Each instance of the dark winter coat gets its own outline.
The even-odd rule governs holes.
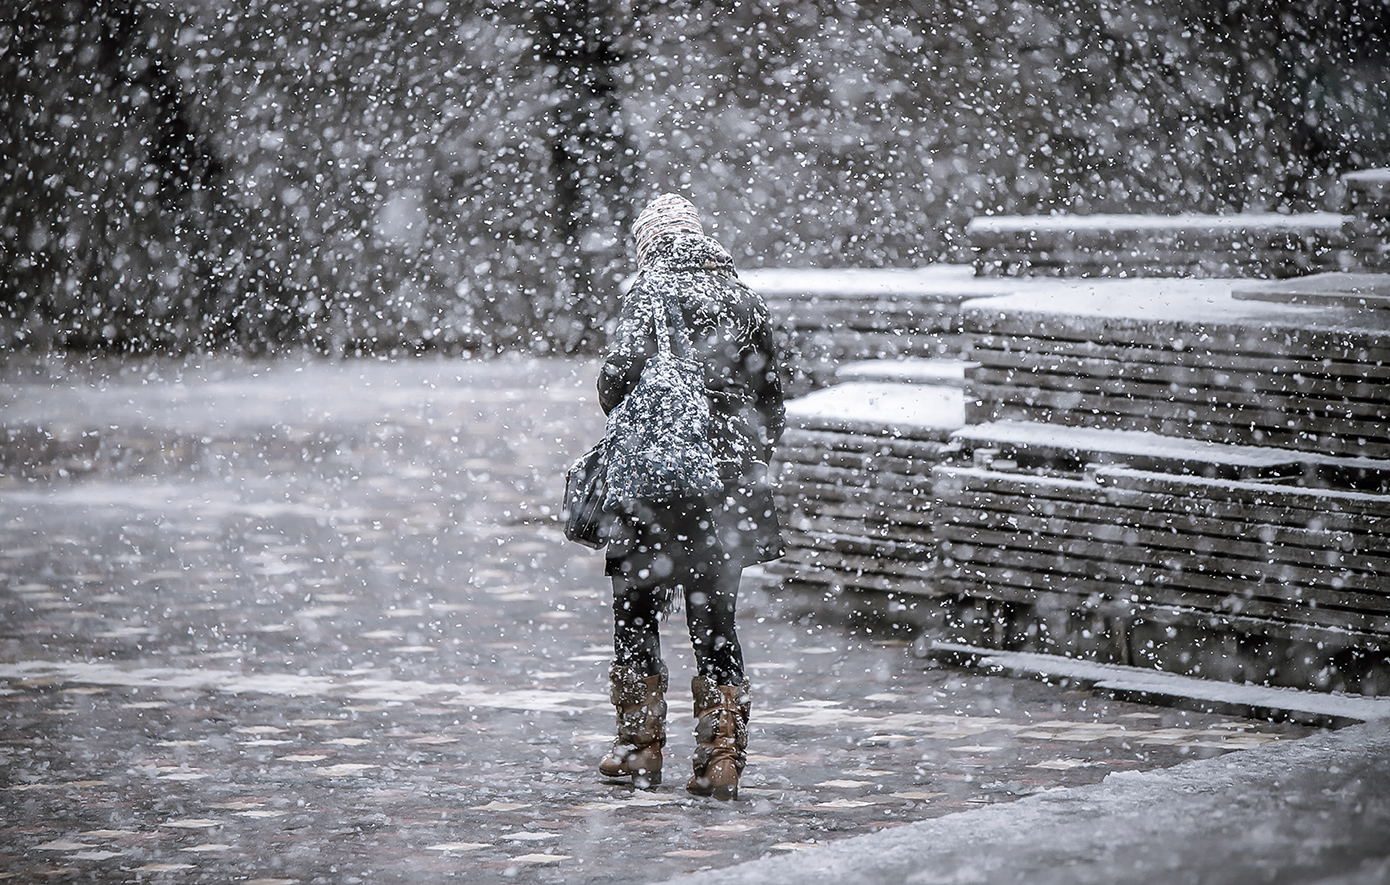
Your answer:
[[[717,541],[728,561],[741,567],[781,557],[784,551],[767,466],[785,423],[779,359],[766,306],[761,297],[739,282],[730,256],[715,240],[687,233],[656,244],[623,302],[620,317],[598,380],[599,403],[607,414],[635,387],[646,361],[657,352],[653,312],[663,296],[680,305],[694,356],[703,367],[705,387],[711,409],[711,441],[725,492],[709,502]],[[654,522],[659,536],[666,516],[661,508],[649,507],[640,515],[620,522],[609,534],[608,573],[641,571],[650,564],[640,561],[646,545],[638,544]]]

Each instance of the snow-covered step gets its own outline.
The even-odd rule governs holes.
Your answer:
[[[1287,276],[1321,270],[1339,270],[1353,261],[1351,251],[1355,241],[1355,216],[1323,212],[1295,214],[1271,213],[1150,215],[1130,214],[987,216],[973,218],[966,226],[966,237],[976,253],[975,268],[984,275],[1044,274],[1077,277],[1173,276],[1206,277]]]
[[[767,572],[793,585],[834,592],[849,587],[884,590],[906,581],[926,593],[935,559],[935,541],[931,525],[931,470],[954,450],[948,438],[964,422],[960,388],[907,383],[853,381],[816,391],[788,403],[788,428],[779,447],[774,472],[779,488],[778,500],[788,546],[786,557],[768,565]]]
[[[1100,466],[1083,475],[996,467],[945,465],[935,468],[933,516],[943,565],[933,591],[1002,605],[994,614],[1015,638],[1026,636],[1029,650],[1056,650],[1104,661],[1140,664],[1209,677],[1303,686],[1339,680],[1356,688],[1383,689],[1390,670],[1390,596],[1382,577],[1390,571],[1390,495]]]
[[[851,382],[816,391],[789,402],[786,409],[788,427],[944,441],[964,424],[964,405],[961,391],[951,387],[885,382]]]
[[[1263,446],[1233,445],[1161,435],[1146,431],[1114,430],[1028,422],[1002,421],[966,426],[951,436],[964,458],[980,464],[1013,462],[1019,466],[1078,472],[1105,465],[1129,467],[1167,473],[1231,479],[1273,480],[1305,486],[1390,493],[1390,460],[1344,457]]]
[[[1141,280],[1107,281],[1028,291],[965,304],[962,324],[971,341],[967,357],[981,365],[967,374],[967,417],[971,424],[1010,420],[1157,433],[1234,445],[1263,445],[1351,457],[1390,459],[1390,310],[1234,300],[1230,281]]]
[[[949,359],[881,359],[854,361],[835,367],[834,378],[836,382],[856,381],[910,383],[963,388],[967,370],[978,367],[978,363]]]
[[[777,327],[783,331],[793,374],[793,390],[799,393],[831,383],[840,364],[860,360],[915,358],[959,358],[964,343],[960,333],[960,305],[967,300],[1012,292],[1018,282],[978,278],[969,266],[941,264],[920,268],[765,268],[740,272],[741,279],[765,298]]]

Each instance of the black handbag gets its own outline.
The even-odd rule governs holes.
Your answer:
[[[601,441],[571,465],[566,474],[564,501],[564,531],[567,539],[594,549],[601,548],[607,542],[605,525],[610,516],[603,510],[607,487],[606,443]]]

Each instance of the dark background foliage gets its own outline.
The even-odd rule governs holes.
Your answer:
[[[508,349],[586,351],[600,343],[630,261],[623,231],[645,198],[672,189],[694,198],[742,266],[911,266],[960,258],[959,231],[980,213],[1303,211],[1337,206],[1337,174],[1390,162],[1390,3],[1379,0],[1061,2],[970,0],[625,3],[597,0],[508,3],[281,0],[19,0],[0,11],[0,307],[9,346],[175,352],[225,346],[255,351],[310,346],[333,353]]]

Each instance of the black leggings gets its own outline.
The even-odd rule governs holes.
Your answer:
[[[735,627],[735,612],[738,589],[742,568],[726,563],[681,578],[688,628],[699,674],[714,680],[718,685],[741,685],[744,679],[744,662]],[[636,586],[622,574],[613,576],[614,645],[617,664],[634,669],[640,675],[654,675],[660,671],[661,659],[658,619],[660,593],[656,588]]]

